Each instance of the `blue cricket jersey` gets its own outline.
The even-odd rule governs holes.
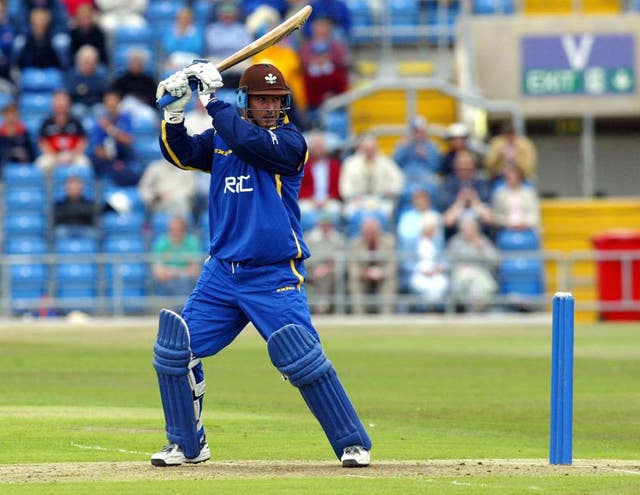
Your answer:
[[[206,107],[213,120],[213,128],[195,136],[189,136],[183,124],[172,124],[162,121],[160,145],[163,156],[172,164],[183,169],[196,169],[211,173],[209,196],[210,255],[218,259],[258,266],[309,257],[309,251],[303,240],[299,209],[297,201],[307,155],[307,147],[304,137],[286,118],[283,124],[269,129],[261,128],[241,118],[234,106],[217,100],[211,100]]]

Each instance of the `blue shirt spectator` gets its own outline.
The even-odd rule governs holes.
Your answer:
[[[201,29],[193,24],[193,14],[191,8],[183,8],[178,11],[174,28],[163,36],[162,41],[162,46],[165,54],[170,55],[176,52],[186,52],[191,53],[197,56],[203,56],[204,46],[204,35]]]
[[[11,76],[10,72],[11,66],[11,56],[13,43],[16,35],[15,22],[9,15],[7,11],[6,0],[0,0],[0,77],[11,81]]]
[[[91,144],[94,167],[99,178],[110,180],[114,183],[121,186],[137,185],[144,168],[136,159],[133,147],[133,132],[131,116],[120,110],[121,95],[116,91],[110,90],[105,93],[104,100],[104,114],[97,118],[91,137]]]
[[[393,157],[396,162],[408,177],[414,177],[419,180],[425,174],[431,176],[439,172],[442,157],[435,143],[429,138],[428,131],[427,122],[424,117],[418,116],[412,119],[410,123],[410,134],[407,140],[403,141],[396,147]]]
[[[98,50],[94,47],[89,45],[85,45],[77,52],[75,67],[69,76],[67,85],[72,101],[72,113],[77,118],[81,118],[95,111],[101,103],[106,89],[105,71],[99,65],[99,57]]]

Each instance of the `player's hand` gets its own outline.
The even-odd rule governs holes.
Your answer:
[[[165,112],[165,120],[173,123],[177,123],[183,120],[180,116],[188,104],[192,94],[187,75],[182,70],[173,74],[159,83],[156,92],[156,99],[158,100],[167,93],[178,99],[169,104],[164,108]]]
[[[186,67],[183,71],[188,78],[194,77],[198,80],[199,92],[200,95],[206,95],[214,93],[219,88],[223,86],[222,78],[214,63],[208,62],[195,62]]]

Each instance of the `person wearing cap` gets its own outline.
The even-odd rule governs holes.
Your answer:
[[[305,260],[311,254],[304,240],[297,201],[308,153],[305,139],[287,117],[291,92],[280,70],[272,64],[255,64],[246,69],[241,76],[235,106],[217,99],[215,91],[223,85],[221,75],[212,63],[197,62],[159,82],[156,99],[169,95],[175,100],[165,106],[159,139],[161,153],[173,166],[210,172],[209,213],[210,235],[209,256],[193,291],[187,300],[181,315],[164,309],[160,313],[157,342],[154,347],[154,366],[157,372],[169,444],[150,458],[154,466],[170,466],[207,461],[210,457],[201,416],[205,383],[201,359],[216,354],[229,345],[250,321],[266,342],[270,359],[279,372],[298,389],[324,431],[334,452],[344,467],[360,467],[369,465],[371,441],[332,365],[325,355],[317,332],[312,324],[305,288]],[[184,124],[184,110],[192,94],[189,78],[197,80],[199,95],[211,117],[212,127],[199,134],[189,135]]]
[[[468,149],[467,142],[470,134],[467,126],[464,123],[456,122],[449,125],[446,132],[446,137],[449,149],[449,150],[443,157],[440,166],[439,174],[444,178],[454,175],[455,171],[454,163],[457,152]]]

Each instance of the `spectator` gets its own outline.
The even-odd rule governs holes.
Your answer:
[[[393,160],[379,151],[377,141],[374,136],[368,135],[362,138],[355,153],[345,159],[342,166],[339,183],[339,189],[340,195],[345,203],[345,214],[349,219],[359,211],[368,210],[380,211],[385,217],[390,219],[396,203],[397,196],[402,190],[404,179],[403,173]]]
[[[219,5],[217,9],[217,19],[206,27],[205,34],[205,50],[207,58],[211,59],[214,63],[219,62],[250,43],[253,39],[245,26],[239,19],[239,12],[237,7],[234,3],[228,2],[224,2]],[[237,88],[241,73],[248,64],[241,64],[225,72],[223,78],[226,87],[233,88]]]
[[[537,154],[536,149],[533,143],[528,137],[516,133],[514,127],[510,122],[503,126],[499,135],[494,137],[489,141],[488,150],[484,161],[486,170],[491,180],[493,181],[500,177],[504,168],[508,164],[516,164],[522,170],[526,180],[534,180],[537,166]]]
[[[307,289],[310,293],[311,304],[314,312],[322,314],[331,312],[333,308],[331,298],[335,292],[336,278],[343,274],[336,271],[336,253],[344,252],[345,244],[345,237],[336,229],[335,219],[332,215],[321,212],[317,226],[304,235],[308,246],[313,255],[306,261],[307,275]]]
[[[153,243],[152,250],[154,261],[152,268],[156,295],[164,296],[183,296],[192,290],[200,272],[201,254],[198,239],[194,234],[187,232],[187,222],[183,217],[175,216],[169,221],[167,233],[161,236]]]
[[[489,238],[482,234],[477,219],[470,215],[464,215],[459,222],[459,232],[452,237],[446,246],[446,254],[451,266],[451,290],[454,300],[466,310],[481,311],[485,309],[491,297],[497,291],[497,283],[493,274],[498,262],[498,252]]]
[[[412,193],[411,200],[411,207],[402,212],[398,217],[397,230],[397,241],[401,262],[400,266],[401,274],[401,288],[406,291],[412,273],[414,273],[417,262],[415,254],[418,252],[418,246],[423,228],[423,221],[426,216],[437,216],[437,222],[436,231],[433,238],[433,242],[439,251],[444,248],[444,243],[443,222],[442,217],[439,212],[434,211],[429,191],[419,188]]]
[[[348,268],[348,282],[352,305],[352,314],[363,314],[367,308],[366,301],[372,295],[376,296],[375,306],[384,314],[391,314],[394,306],[394,297],[396,293],[398,284],[397,273],[397,262],[395,254],[395,237],[391,234],[385,233],[378,219],[373,216],[368,216],[361,223],[360,235],[351,240]]]
[[[30,22],[30,17],[34,9],[41,9],[46,10],[50,15],[51,30],[53,34],[62,33],[67,34],[68,17],[66,10],[60,0],[21,0],[17,3],[17,9],[15,13],[16,26],[22,33],[26,32]]]
[[[348,76],[348,58],[346,45],[333,36],[333,25],[330,19],[320,18],[315,20],[311,28],[311,38],[304,43],[301,49],[301,60],[304,72],[305,91],[307,98],[308,110],[313,114],[328,97],[347,91],[349,83]],[[311,116],[312,122],[315,117]]]
[[[308,123],[306,114],[307,103],[302,63],[297,51],[290,45],[290,37],[283,40],[255,55],[251,60],[253,64],[264,63],[275,65],[279,68],[291,89],[291,107],[287,113],[290,121],[300,129],[308,129]],[[280,22],[279,14],[271,7],[264,5],[257,9],[247,18],[246,25],[249,32],[255,39],[274,27]]]
[[[445,178],[454,174],[454,165],[455,157],[458,151],[468,150],[469,129],[465,124],[457,122],[448,126],[446,134],[448,145],[448,152],[443,156],[439,170],[440,175]]]
[[[79,6],[73,19],[73,25],[70,31],[70,35],[71,43],[70,48],[72,57],[76,57],[77,52],[85,45],[89,45],[95,48],[99,55],[99,63],[106,68],[109,64],[109,59],[104,31],[99,26],[95,21],[95,10],[91,4],[86,3]]]
[[[316,217],[323,213],[331,216],[335,222],[340,218],[342,205],[339,192],[339,185],[341,165],[340,161],[329,154],[324,134],[316,130],[308,137],[308,147],[309,157],[306,164],[299,195],[299,203],[303,217],[309,215]]]
[[[493,212],[493,222],[496,228],[504,228],[514,230],[523,230],[532,229],[537,231],[540,227],[539,198],[534,187],[524,184],[524,172],[520,167],[514,164],[508,164],[503,171],[503,177],[505,185],[496,190],[492,198]]]
[[[74,18],[77,14],[78,10],[85,5],[88,5],[92,7],[94,3],[93,0],[61,0],[65,8],[68,18]]]
[[[456,231],[458,222],[463,215],[472,214],[479,219],[486,234],[491,234],[490,188],[487,181],[478,176],[475,157],[471,152],[461,151],[456,154],[454,165],[455,175],[447,178],[444,183],[441,190],[442,206],[445,228],[445,236],[448,240]]]
[[[69,165],[90,166],[90,161],[86,154],[87,142],[85,131],[81,123],[70,115],[71,101],[69,94],[63,90],[59,90],[54,93],[52,103],[52,115],[43,122],[40,130],[38,143],[42,154],[35,160],[35,164],[47,171],[49,171],[58,166]]]
[[[426,183],[433,183],[440,168],[441,155],[436,145],[429,137],[427,121],[423,116],[416,116],[410,121],[408,138],[400,143],[396,148],[393,155],[395,161],[403,171],[408,178],[410,177],[413,182]]]
[[[144,71],[148,60],[149,54],[145,49],[132,49],[128,52],[127,65],[125,72],[114,80],[111,87],[120,93],[125,101],[125,105],[130,112],[133,113],[140,111],[146,114],[149,110],[144,108],[146,107],[153,109],[153,115],[155,118],[155,99],[156,83],[154,79]]]
[[[73,237],[80,237],[97,238],[96,211],[96,204],[86,196],[84,192],[84,183],[81,177],[72,175],[68,177],[65,183],[65,196],[61,199],[56,201],[53,208],[53,214],[54,234],[57,239]]]
[[[7,0],[0,0],[0,78],[10,82],[13,81],[11,73],[12,51],[13,44],[16,34],[16,29],[15,20],[10,18],[7,7]]]
[[[416,249],[417,261],[410,280],[410,287],[413,292],[422,296],[425,303],[433,307],[442,304],[449,282],[445,271],[446,266],[442,258],[442,251],[439,239],[441,217],[435,211],[430,211],[423,214],[422,221],[420,225],[420,234]]]
[[[15,65],[21,69],[28,67],[67,69],[69,58],[68,52],[69,44],[68,35],[63,33],[53,34],[51,27],[51,12],[44,8],[34,8],[29,14],[29,33],[18,36],[15,41],[13,51]]]
[[[275,11],[278,15],[280,17],[284,16],[289,6],[289,0],[241,0],[240,4],[243,14],[247,17],[254,13],[258,9],[263,6],[266,6]]]
[[[161,40],[164,53],[168,58],[167,67],[168,70],[177,70],[183,68],[185,64],[181,62],[187,59],[202,58],[204,50],[204,35],[200,27],[194,25],[193,20],[193,11],[189,8],[185,7],[178,11],[173,29],[165,34]]]
[[[138,184],[138,190],[149,214],[160,212],[168,213],[186,218],[192,214],[197,190],[197,179],[195,175],[173,166],[165,160],[161,159],[151,162],[146,168]]]
[[[105,75],[99,68],[99,55],[98,50],[93,46],[89,45],[85,45],[77,51],[75,58],[75,66],[68,78],[68,82],[67,86],[69,90],[72,103],[71,111],[74,116],[79,119],[91,115],[95,115],[97,111],[100,107],[106,90]]]
[[[20,119],[18,108],[15,103],[10,103],[2,109],[3,122],[0,125],[0,165],[3,166],[8,163],[32,163],[35,157],[32,143],[28,132],[25,126]]]
[[[100,24],[103,30],[107,33],[112,33],[117,27],[122,26],[140,27],[146,25],[144,14],[147,7],[148,0],[95,0],[95,4],[101,13],[100,18]]]
[[[133,134],[131,116],[120,108],[121,98],[120,94],[114,90],[108,90],[103,97],[104,113],[96,118],[96,124],[93,130],[91,142],[93,155],[93,164],[98,178],[110,180],[117,185],[124,186],[136,185],[140,179],[144,168],[136,159],[133,147]]]
[[[310,4],[313,10],[310,17],[302,29],[306,37],[309,37],[311,33],[311,26],[316,18],[326,18],[331,20],[336,27],[338,36],[346,41],[349,39],[352,23],[350,11],[345,2],[341,0],[313,0]]]

